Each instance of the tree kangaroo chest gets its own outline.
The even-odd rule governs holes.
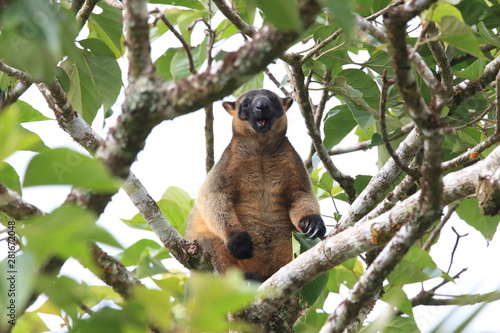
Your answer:
[[[250,158],[245,160],[239,170],[245,170],[244,174],[236,172],[233,176],[235,178],[234,201],[234,207],[240,221],[244,225],[248,227],[254,226],[273,228],[281,228],[285,227],[293,229],[288,212],[290,206],[288,197],[289,179],[287,175],[286,164],[283,160],[275,157],[260,157],[256,158]]]

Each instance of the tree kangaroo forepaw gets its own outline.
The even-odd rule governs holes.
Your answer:
[[[253,251],[254,245],[250,236],[247,231],[241,231],[234,235],[229,241],[227,245],[228,249],[235,258],[240,259],[249,259],[254,256]]]
[[[299,224],[299,226],[303,232],[311,238],[311,239],[317,237],[323,239],[326,233],[326,228],[322,219],[320,215],[314,214],[303,217]]]

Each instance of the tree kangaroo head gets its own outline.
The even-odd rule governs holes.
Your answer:
[[[260,134],[273,133],[271,134],[286,133],[287,122],[285,112],[289,109],[293,102],[293,98],[287,97],[281,98],[271,91],[264,89],[258,90],[250,90],[242,95],[234,102],[223,102],[223,106],[229,114],[233,115],[233,130],[235,134],[250,135],[255,133]]]

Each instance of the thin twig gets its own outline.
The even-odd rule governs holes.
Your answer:
[[[453,232],[455,233],[457,237],[451,254],[450,263],[447,272],[448,274],[450,271],[454,260],[454,256],[458,246],[460,238],[468,236],[468,233],[467,233],[463,235],[458,234],[458,233],[454,227],[452,227]]]
[[[424,251],[428,251],[435,241],[439,236],[442,229],[447,222],[448,222],[452,215],[458,207],[458,204],[452,204],[454,205],[449,205],[448,208],[446,215],[442,218],[439,224],[433,229],[431,234],[424,245],[423,244],[422,248]]]
[[[387,134],[385,118],[386,108],[386,103],[388,91],[389,87],[394,84],[395,80],[387,80],[387,70],[384,70],[382,78],[381,96],[379,105],[380,119],[380,123],[381,135],[386,149],[391,157],[400,169],[415,179],[419,179],[419,174],[417,170],[413,169],[402,163],[399,157],[394,150],[389,141],[388,134]]]
[[[292,93],[286,90],[285,87],[281,86],[281,84],[267,67],[264,71],[265,73],[268,77],[275,85],[278,89],[280,89],[285,96],[287,96],[291,97],[292,95]]]
[[[188,60],[189,64],[188,68],[191,73],[195,75],[196,71],[190,45],[189,45],[183,37],[175,28],[175,27],[168,19],[164,14],[164,13],[157,8],[156,8],[151,11],[151,13],[156,13],[157,15],[161,20],[170,30],[178,40],[179,40],[183,47],[186,53]]]

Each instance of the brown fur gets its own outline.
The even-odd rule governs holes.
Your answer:
[[[212,261],[216,270],[222,273],[232,266],[238,267],[245,273],[256,274],[264,280],[273,274],[280,268],[292,260],[292,231],[308,232],[301,229],[311,216],[314,221],[309,234],[316,230],[320,237],[324,237],[324,225],[319,215],[319,206],[311,187],[310,181],[302,161],[286,137],[287,122],[285,113],[293,102],[290,98],[281,99],[272,92],[265,90],[247,92],[234,103],[224,102],[224,107],[233,117],[233,138],[219,161],[209,173],[206,180],[199,193],[188,223],[187,236],[188,240],[197,240],[203,248],[212,255]],[[240,112],[242,103],[248,104],[248,98],[254,101],[264,96],[264,101],[278,99],[279,103],[275,104],[270,108],[281,109],[281,116],[275,118],[270,129],[264,133],[258,133],[252,126],[247,114]],[[244,235],[246,230],[251,241]],[[236,259],[242,256],[249,259]]]

